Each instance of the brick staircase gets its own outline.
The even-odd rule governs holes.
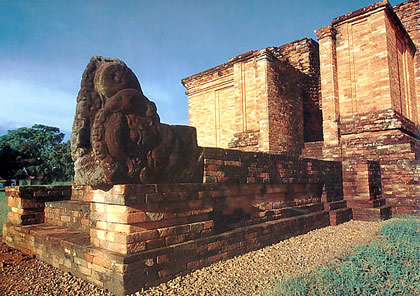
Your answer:
[[[347,205],[352,209],[353,213],[353,219],[356,220],[370,221],[383,220],[391,218],[392,214],[392,208],[390,205],[386,205],[386,199],[380,198],[381,199],[367,200],[348,200]]]
[[[348,207],[346,201],[342,200],[340,201],[335,201],[324,203],[324,210],[329,211],[330,221],[330,225],[334,226],[351,220],[353,218],[352,209]]]

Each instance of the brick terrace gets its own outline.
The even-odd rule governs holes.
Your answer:
[[[295,157],[212,148],[204,148],[204,182],[186,184],[115,185],[109,191],[95,190],[88,186],[58,187],[8,187],[6,192],[12,211],[3,232],[6,243],[26,253],[34,254],[42,260],[120,295],[131,293],[167,280],[175,276],[220,260],[244,253],[314,229],[344,222],[350,220],[352,213],[343,200],[340,163],[317,160],[306,160]]]

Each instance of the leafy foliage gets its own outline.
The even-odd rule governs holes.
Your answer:
[[[74,168],[73,163],[71,157],[71,148],[70,141],[55,145],[53,149],[49,155],[50,164],[52,168],[51,176],[52,180],[57,181],[68,181],[72,179],[74,174]]]
[[[70,154],[70,142],[62,143],[64,136],[58,128],[39,124],[35,124],[30,128],[24,127],[13,130],[9,130],[7,134],[0,137],[0,162],[7,164],[5,169],[1,171],[2,178],[10,178],[29,175],[37,177],[42,177],[46,182],[57,181],[68,181],[72,179],[73,175],[73,165]]]
[[[7,142],[0,141],[0,177],[7,179],[10,179],[15,176],[16,170],[19,166],[21,161],[21,156],[19,152],[11,147]]]
[[[272,295],[420,295],[420,219],[413,217],[391,221],[378,232],[381,238],[372,242],[367,246],[363,246],[356,249],[353,254],[343,259],[336,260],[327,266],[314,271],[304,273],[300,276],[291,278],[279,283]]]

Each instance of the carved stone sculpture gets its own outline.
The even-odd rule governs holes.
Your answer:
[[[107,189],[116,184],[202,182],[203,172],[202,150],[197,145],[195,128],[186,126],[173,126],[160,123],[155,104],[144,96],[139,83],[135,75],[122,61],[113,58],[93,57],[83,74],[80,90],[77,99],[76,113],[74,120],[71,141],[72,158],[75,164],[75,183],[79,185],[90,185],[96,188]]]

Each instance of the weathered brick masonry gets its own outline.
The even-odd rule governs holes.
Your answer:
[[[420,97],[420,56],[419,52],[420,44],[420,26],[419,22],[420,16],[420,5],[418,1],[414,0],[409,0],[398,5],[394,6],[394,10],[403,24],[405,29],[409,35],[413,42],[416,48],[416,52],[414,58],[415,83],[417,100]],[[420,103],[417,102],[417,117],[420,113]]]
[[[354,218],[365,219],[389,216],[389,207],[396,213],[417,213],[419,209],[420,188],[419,181],[419,103],[418,94],[419,84],[418,73],[420,68],[418,51],[419,43],[418,25],[419,7],[418,1],[406,1],[393,9],[386,0],[334,19],[330,25],[316,31],[320,44],[321,86],[324,140],[322,150],[322,159],[343,161],[343,184],[345,198],[353,209]],[[379,194],[372,194],[369,177],[369,164],[373,161],[379,164],[380,181]],[[308,145],[309,149],[319,154],[313,156],[320,157],[319,151]],[[305,156],[310,156],[308,151],[304,151]]]
[[[259,151],[343,162],[344,196],[354,210],[355,218],[368,219],[387,218],[390,214],[390,206],[394,213],[417,212],[419,208],[419,119],[420,60],[419,55],[420,33],[418,20],[420,15],[419,1],[410,0],[393,7],[385,0],[334,19],[331,24],[315,31],[320,44],[306,38],[278,47],[272,47],[247,53],[231,59],[225,64],[187,78],[183,80],[189,100],[190,124],[196,126],[198,133],[198,141],[208,146],[233,148],[248,151]],[[378,193],[370,193],[369,167],[373,162],[379,165],[378,185],[373,186]]]
[[[253,250],[289,237],[315,229],[348,221],[351,217],[351,210],[344,206],[340,163],[317,160],[304,160],[296,157],[211,148],[204,148],[204,183],[125,185],[114,185],[109,191],[95,190],[88,186],[56,187],[8,187],[6,192],[13,210],[4,229],[4,240],[10,245],[30,254],[34,254],[42,260],[120,295],[133,292],[169,279],[180,273],[184,273],[211,263]],[[22,218],[35,202],[44,210],[46,216],[36,220],[26,220]]]
[[[11,210],[2,234],[6,243],[119,295],[131,293],[167,280],[179,274],[321,227],[338,224],[351,219],[370,219],[387,218],[393,213],[419,213],[420,154],[419,131],[420,114],[419,1],[409,0],[394,7],[383,1],[334,19],[331,24],[316,31],[320,43],[304,38],[282,46],[253,51],[234,57],[224,64],[184,79],[189,102],[190,124],[196,127],[200,147],[200,183],[115,185],[106,191],[84,186],[7,187],[6,192]]]
[[[189,124],[197,128],[199,145],[208,147],[237,148],[247,151],[260,151],[300,155],[304,141],[314,141],[322,139],[321,114],[319,100],[319,69],[318,44],[312,39],[304,38],[279,47],[272,47],[249,52],[233,58],[226,63],[187,78],[182,81],[187,90],[187,94],[189,98]]]

